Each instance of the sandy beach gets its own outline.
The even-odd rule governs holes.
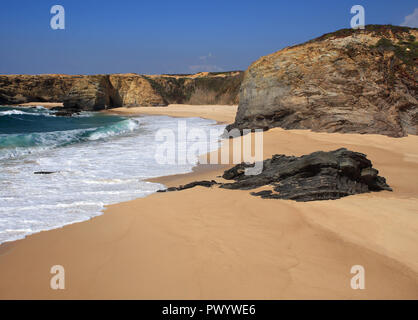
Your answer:
[[[176,104],[172,104],[166,107],[130,107],[132,108],[124,107],[104,111],[111,114],[132,115],[142,114],[151,115],[165,115],[173,117],[199,117],[201,118],[215,120],[220,123],[231,123],[234,121],[237,110],[237,106],[229,105],[194,105]]]
[[[306,130],[286,130],[275,128],[264,133],[264,159],[274,154],[301,155],[320,150],[329,151],[343,147],[366,154],[394,190],[349,196],[338,200],[318,201],[301,203],[287,200],[267,200],[252,196],[249,191],[198,187],[178,192],[158,193],[144,198],[109,206],[103,215],[87,221],[32,235],[25,239],[0,245],[0,299],[287,299],[418,299],[418,161],[418,135],[398,138],[376,135],[317,133]],[[167,107],[119,108],[110,112],[121,114],[158,114],[179,117],[202,117],[224,123],[233,123],[237,106],[201,106],[171,105]],[[199,165],[192,173],[152,179],[168,186],[177,186],[191,181],[217,179],[228,166]],[[50,268],[56,264],[65,267],[66,290],[51,290],[50,285]],[[350,286],[352,265],[362,265],[365,269],[366,290],[353,290]]]

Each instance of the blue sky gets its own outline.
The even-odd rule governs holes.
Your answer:
[[[228,0],[194,1],[182,0],[125,1],[71,0],[24,0],[20,1],[0,1],[0,74],[28,74],[51,73],[84,74],[131,72],[147,74],[174,73],[190,73],[205,71],[245,70],[250,63],[262,56],[276,51],[286,46],[296,44],[335,30],[349,27],[351,17],[350,8],[357,4],[364,5],[366,12],[366,24],[385,24],[402,25],[408,15],[407,23],[417,23],[418,5],[416,0],[380,0],[362,1],[330,0],[306,1]],[[59,4],[65,7],[65,30],[54,30],[50,29],[51,6]]]

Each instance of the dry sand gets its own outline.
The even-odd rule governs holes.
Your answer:
[[[155,299],[385,299],[418,299],[418,187],[416,181],[418,174],[418,136],[411,136],[398,139],[375,135],[313,133],[309,131],[274,129],[264,133],[264,158],[276,153],[300,155],[319,150],[331,150],[343,147],[365,153],[395,191],[356,195],[337,200],[300,203],[284,200],[266,200],[251,196],[248,191],[198,187],[180,192],[158,193],[145,198],[110,206],[103,215],[88,221],[33,235],[25,239],[0,246],[0,298]],[[171,106],[155,110],[170,115],[211,117],[218,121],[233,122],[229,108],[223,116],[218,106]],[[201,165],[193,173],[156,179],[170,186],[197,180],[217,178],[225,167]],[[66,274],[66,289],[59,291],[50,290],[50,268],[54,265],[64,265]],[[353,290],[350,286],[350,270],[353,265],[362,265],[365,269],[366,290]]]
[[[141,114],[162,115],[166,115],[174,117],[197,117],[215,120],[221,123],[233,123],[237,109],[237,106],[229,105],[194,105],[176,104],[172,104],[165,107],[133,107],[127,108],[125,107],[107,110],[106,113],[117,114],[128,114],[132,115]]]

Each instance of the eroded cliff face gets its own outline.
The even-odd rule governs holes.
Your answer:
[[[135,74],[86,75],[0,75],[0,104],[17,104],[31,102],[63,102],[65,108],[72,110],[98,110],[124,106],[128,107],[135,106],[165,106],[171,103],[209,104],[238,104],[238,93],[243,76],[243,72],[226,72],[224,73],[201,73],[194,75],[158,75],[147,76]]]
[[[168,104],[164,99],[152,86],[149,80],[143,76],[134,74],[114,74],[109,77],[110,82],[113,88],[117,91],[121,105],[129,107],[130,106],[164,106]]]
[[[418,127],[417,64],[417,29],[388,26],[371,26],[363,30],[344,29],[321,37],[301,45],[286,48],[270,55],[261,58],[252,64],[246,72],[240,91],[239,106],[235,122],[228,128],[264,128],[281,127],[287,129],[311,129],[315,131],[366,133],[373,133],[399,137],[409,134],[417,134]]]
[[[108,75],[94,75],[92,76],[83,76],[74,81],[70,91],[66,94],[62,100],[65,108],[73,110],[88,110],[92,111],[122,106],[122,103],[117,91],[114,88],[110,82]]]
[[[203,72],[191,75],[152,75],[146,76],[156,91],[160,93],[167,103],[188,104],[194,104],[199,105],[208,104],[229,105],[238,104],[239,100],[239,90],[245,73],[241,71],[233,71],[231,72]]]
[[[63,101],[70,91],[76,82],[83,78],[83,76],[57,75],[0,75],[0,104],[16,104],[36,101],[43,102],[52,102]]]
[[[18,104],[30,102],[63,102],[64,106],[69,109],[82,110],[97,110],[112,107],[121,106],[120,98],[110,83],[108,75],[10,75],[0,75],[0,104]]]

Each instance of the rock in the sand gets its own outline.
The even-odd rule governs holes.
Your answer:
[[[261,58],[252,64],[246,72],[240,89],[239,106],[235,121],[228,129],[267,129],[277,127],[288,129],[310,129],[317,131],[351,133],[369,133],[400,137],[410,134],[418,134],[418,41],[418,29],[413,28],[378,25],[369,25],[363,30],[344,29],[323,36],[303,44],[287,48]]]
[[[235,182],[222,184],[220,188],[231,189],[252,189],[264,186],[271,186],[271,190],[265,190],[252,194],[263,198],[280,199],[287,199],[299,201],[307,201],[337,199],[346,196],[373,191],[387,190],[392,191],[386,182],[385,178],[378,175],[378,170],[374,169],[371,162],[364,154],[342,148],[337,150],[328,152],[320,151],[299,157],[282,155],[275,155],[270,159],[263,161],[263,170],[261,174],[252,176],[244,174],[246,168],[252,165],[240,164],[226,171],[222,177],[228,180],[235,180]]]
[[[231,183],[221,183],[214,181],[198,181],[177,187],[171,187],[160,192],[185,190],[197,186],[210,187],[216,185],[225,189],[234,189],[249,190],[264,186],[268,186],[272,189],[250,194],[264,198],[277,199],[288,199],[298,201],[307,201],[337,199],[343,197],[356,194],[383,190],[392,191],[385,178],[378,175],[378,170],[372,167],[372,162],[363,154],[342,148],[337,150],[328,152],[320,151],[299,157],[282,155],[274,155],[271,159],[263,160],[263,171],[257,175],[245,175],[245,169],[254,165],[241,163],[224,172],[222,177],[227,180],[236,180]]]
[[[218,184],[215,180],[207,181],[208,180],[205,180],[201,181],[197,181],[193,182],[177,187],[170,187],[166,189],[162,190],[158,190],[157,192],[164,192],[179,191],[192,188],[198,186],[208,187],[212,187],[214,185]]]

